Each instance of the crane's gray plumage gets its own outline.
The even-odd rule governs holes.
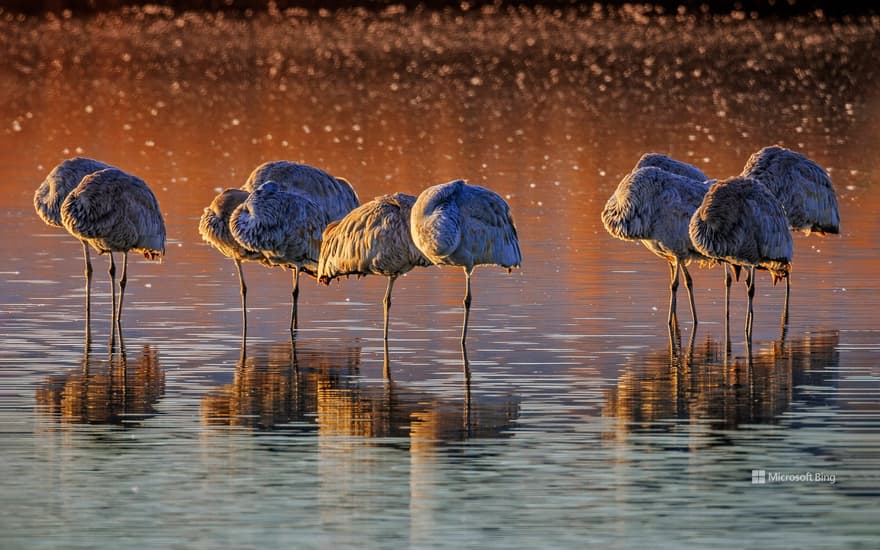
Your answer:
[[[199,223],[199,232],[203,240],[234,261],[240,285],[240,293],[242,304],[242,334],[247,335],[247,308],[246,303],[247,287],[243,276],[242,265],[243,261],[259,262],[271,268],[271,265],[261,253],[247,248],[234,238],[229,225],[232,212],[248,199],[249,193],[239,189],[226,189],[214,198],[210,206],[205,208]]]
[[[420,194],[412,210],[411,226],[413,239],[418,248],[435,264],[461,266],[469,270],[478,265],[497,265],[510,269],[520,266],[521,256],[517,234],[508,205],[500,195],[488,189],[458,180],[444,184],[436,185],[425,190]]]
[[[324,231],[319,261],[318,280],[326,285],[339,276],[376,274],[388,277],[388,284],[384,300],[384,339],[387,340],[392,287],[397,277],[419,266],[425,267],[432,265],[416,246],[412,239],[410,227],[411,211],[417,197],[401,193],[383,195],[354,209],[339,221],[331,222]]]
[[[283,191],[275,182],[269,181],[259,187],[238,207],[233,212],[230,219],[230,230],[235,239],[246,248],[260,253],[270,265],[302,269],[313,277],[317,270],[322,231],[326,227],[328,220],[324,210],[308,196],[299,193]]]
[[[411,211],[416,200],[415,196],[399,193],[381,196],[354,209],[341,220],[328,225],[324,232],[319,262],[318,275],[321,282],[328,283],[339,276],[376,274],[391,277],[403,274],[418,266],[431,266],[431,262],[416,247],[410,232]]]
[[[702,182],[710,179],[700,170],[691,164],[680,161],[666,155],[658,153],[645,153],[638,161],[633,171],[646,167],[654,167],[659,168],[667,172]]]
[[[250,175],[242,188],[251,193],[266,181],[273,181],[284,191],[297,191],[307,196],[321,207],[331,221],[339,220],[359,204],[359,199],[352,185],[343,178],[338,178],[318,168],[308,165],[281,160],[267,162],[257,167]]]
[[[679,269],[683,272],[689,296],[693,320],[696,325],[697,320],[692,290],[692,280],[686,266],[691,260],[706,260],[705,256],[694,248],[688,235],[688,226],[695,210],[699,207],[708,188],[707,182],[670,172],[654,166],[647,166],[635,170],[624,177],[606,204],[601,215],[604,227],[613,236],[622,240],[639,241],[652,252],[670,263],[670,286],[671,294],[668,320],[671,326],[675,315],[676,297]]]
[[[839,211],[837,199],[831,180],[826,171],[818,164],[800,153],[778,146],[768,146],[751,155],[740,176],[756,179],[766,186],[784,206],[790,230],[801,230],[807,233],[814,232],[821,234],[830,233],[835,234],[839,233]]]
[[[137,252],[152,260],[161,260],[165,254],[166,234],[164,222],[158,202],[154,194],[143,180],[116,168],[108,168],[86,176],[64,201],[61,211],[62,223],[69,232],[82,240],[86,241],[101,254],[112,252]]]
[[[61,219],[61,207],[70,192],[79,184],[83,177],[98,171],[112,167],[107,164],[90,158],[77,157],[65,160],[53,168],[35,192],[34,199],[34,206],[41,219],[47,224],[57,227],[63,227]]]
[[[293,306],[291,318],[291,329],[296,329],[299,272],[303,271],[312,276],[316,276],[322,233],[329,221],[326,213],[317,203],[303,193],[283,191],[274,181],[267,181],[250,194],[232,213],[229,223],[231,234],[244,248],[262,254],[264,264],[293,269]]]
[[[165,225],[157,199],[149,187],[143,180],[112,166],[85,176],[68,195],[61,206],[61,222],[70,233],[102,254],[110,253],[111,283],[115,272],[112,252],[122,252],[124,256],[123,268],[119,283],[120,293],[118,305],[114,299],[115,321],[119,324],[127,274],[128,251],[140,253],[150,260],[162,260],[165,254],[166,236]]]
[[[90,158],[74,157],[63,161],[52,169],[45,179],[38,187],[34,195],[34,206],[37,213],[42,220],[50,226],[63,227],[61,216],[61,208],[64,201],[73,189],[79,184],[83,177],[112,166]],[[90,291],[91,286],[92,268],[89,253],[89,245],[82,240],[84,263],[84,270],[86,281],[86,314],[88,331],[91,310]]]
[[[696,249],[704,256],[731,264],[747,267],[749,271],[747,279],[749,302],[746,326],[747,335],[751,336],[753,313],[752,307],[756,268],[765,269],[771,272],[774,283],[779,279],[788,277],[791,266],[793,245],[786,215],[782,204],[770,190],[757,180],[740,177],[735,177],[715,183],[706,194],[700,206],[694,214],[689,226],[689,235]]]
[[[521,256],[516,229],[508,205],[500,195],[486,188],[467,184],[463,179],[426,188],[418,197],[412,209],[411,220],[411,232],[413,240],[419,250],[434,264],[461,266],[466,274],[465,314],[461,343],[465,342],[471,298],[470,277],[476,265],[498,265],[509,270],[521,264]]]
[[[218,250],[225,256],[237,261],[251,261],[260,262],[264,260],[263,255],[256,251],[248,249],[233,237],[229,224],[231,216],[235,209],[247,200],[249,193],[239,189],[227,188],[214,198],[210,206],[205,208],[199,223],[199,232],[203,240]]]

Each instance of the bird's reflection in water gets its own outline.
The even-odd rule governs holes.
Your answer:
[[[387,377],[381,382],[368,382],[360,375],[361,349],[356,346],[313,346],[294,341],[275,344],[251,346],[249,352],[243,351],[236,365],[233,382],[204,396],[201,403],[203,422],[210,425],[229,425],[264,430],[317,431],[319,436],[333,437],[430,439],[434,441],[458,441],[473,437],[499,436],[517,416],[518,405],[513,398],[473,401],[468,383],[460,400],[442,398],[404,387]],[[386,373],[389,366],[387,351],[383,360]]]
[[[65,373],[48,376],[36,389],[37,409],[65,423],[112,424],[135,425],[157,414],[154,406],[163,395],[165,388],[165,374],[160,365],[157,348],[145,344],[137,354],[130,356],[120,342],[119,350],[100,356],[90,353],[90,346],[87,340],[80,366]]]
[[[709,338],[683,348],[676,348],[673,338],[671,348],[634,357],[618,378],[616,386],[607,392],[602,415],[622,420],[614,424],[617,431],[607,437],[623,437],[632,431],[667,431],[682,423],[699,423],[717,429],[730,429],[746,424],[774,424],[795,400],[807,402],[821,398],[803,389],[807,386],[829,386],[838,365],[838,333],[830,332],[777,341],[766,347],[754,350],[748,345],[745,357],[730,358],[721,342]]]
[[[313,468],[318,490],[318,515],[322,524],[333,526],[335,546],[358,546],[363,536],[351,522],[351,509],[380,509],[388,499],[409,499],[415,539],[421,531],[431,532],[435,515],[432,508],[446,489],[438,471],[449,455],[470,454],[484,456],[491,452],[492,440],[508,438],[520,407],[514,396],[476,396],[467,390],[458,397],[443,397],[397,384],[389,377],[368,379],[361,375],[361,347],[342,344],[328,345],[326,341],[312,343],[297,339],[292,342],[250,346],[238,359],[233,382],[207,394],[201,401],[203,423],[212,426],[225,425],[248,428],[260,434],[266,431],[314,438],[316,460],[306,461],[300,467]],[[406,453],[410,460],[410,468],[401,473],[399,457],[383,461],[386,451],[392,455]],[[409,477],[409,485],[388,481],[402,475]],[[478,438],[489,440],[483,445],[472,445],[467,441]],[[388,362],[387,352],[382,367],[403,368]],[[390,472],[389,464],[399,464]]]
[[[203,422],[210,425],[227,425],[261,430],[278,429],[303,429],[313,431],[315,426],[300,426],[298,422],[311,422],[317,407],[318,386],[325,379],[341,383],[357,375],[360,362],[360,348],[341,346],[326,350],[297,344],[293,340],[285,343],[252,345],[249,352],[243,345],[235,368],[233,382],[209,393],[202,398],[201,411]]]

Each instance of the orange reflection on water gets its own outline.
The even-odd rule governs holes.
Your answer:
[[[35,398],[40,411],[65,423],[108,424],[131,424],[140,422],[157,414],[154,405],[162,398],[165,388],[165,374],[159,363],[157,349],[146,344],[135,357],[130,359],[124,351],[114,353],[108,358],[99,358],[85,352],[81,367],[64,374],[49,375],[36,389]]]
[[[303,422],[316,424],[319,436],[332,440],[339,437],[372,438],[401,437],[412,439],[412,446],[462,440],[472,437],[499,437],[518,415],[518,402],[510,399],[474,401],[464,387],[461,401],[451,402],[411,389],[387,379],[379,384],[363,383],[359,376],[360,347],[345,347],[329,350],[300,345],[274,344],[267,348],[260,346],[237,363],[233,383],[207,393],[201,400],[201,417],[207,425],[228,425],[262,429],[279,429],[290,423]]]
[[[629,432],[644,430],[672,430],[676,422],[705,423],[717,428],[730,429],[749,424],[776,423],[795,399],[806,399],[802,386],[827,386],[838,367],[838,334],[833,332],[795,338],[774,343],[746,357],[731,358],[720,342],[707,337],[690,349],[680,351],[659,350],[631,358],[612,389],[608,390],[602,412],[603,416],[616,418],[616,432],[605,435],[610,438],[625,440]]]

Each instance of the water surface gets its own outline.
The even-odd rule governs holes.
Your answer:
[[[7,233],[0,246],[5,262],[0,274],[0,429],[3,438],[1,535],[4,547],[144,547],[495,546],[514,547],[653,546],[866,547],[878,542],[875,507],[880,488],[878,421],[877,239],[878,117],[877,20],[704,18],[567,10],[533,10],[288,12],[240,18],[150,8],[78,18],[20,18],[1,12],[0,176]],[[241,341],[238,287],[233,263],[199,240],[197,218],[221,188],[241,185],[255,165],[280,158],[312,163],[353,182],[362,200],[460,178],[496,189],[512,205],[524,258],[520,271],[478,268],[466,356],[458,344],[464,276],[452,267],[414,270],[395,284],[386,379],[381,304],[385,281],[377,276],[325,286],[302,281],[298,338],[288,335],[290,274],[245,264],[249,289],[249,339]],[[683,308],[679,335],[666,329],[667,267],[640,245],[613,240],[600,225],[599,212],[619,180],[645,151],[660,151],[694,163],[714,178],[737,174],[751,152],[774,142],[800,150],[830,170],[840,200],[842,231],[838,237],[796,236],[790,320],[780,328],[781,290],[759,275],[754,340],[743,339],[745,290],[734,287],[730,339],[724,334],[722,271],[693,268],[700,325],[695,330]],[[165,215],[170,243],[162,265],[131,258],[120,346],[111,347],[106,259],[96,259],[92,321],[86,334],[81,248],[69,235],[38,220],[31,202],[35,188],[55,163],[74,155],[93,156],[137,174],[154,188]],[[808,474],[812,479],[772,481],[771,474]],[[752,483],[758,469],[768,483]]]

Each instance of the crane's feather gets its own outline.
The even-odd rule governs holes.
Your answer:
[[[508,269],[521,265],[521,253],[514,223],[508,205],[500,195],[486,188],[468,184],[461,180],[451,182],[430,187],[421,193],[413,206],[411,222],[412,237],[417,247],[434,263],[463,266],[470,271],[475,265],[499,265]]]
[[[245,201],[250,194],[245,191],[238,189],[226,189],[215,197],[209,207],[205,208],[199,223],[199,232],[203,240],[218,250],[225,256],[232,259],[251,261],[264,261],[263,255],[258,252],[247,248],[234,238],[229,226],[231,216],[235,209]]]
[[[708,188],[707,182],[699,181],[669,172],[657,167],[650,166],[635,170],[624,177],[606,204],[601,215],[604,227],[612,236],[624,240],[638,240],[656,254],[667,259],[677,258],[682,261],[703,258],[692,246],[688,234],[688,225],[694,212],[700,204]]]
[[[230,229],[234,238],[245,248],[259,252],[269,264],[285,267],[298,267],[310,274],[316,273],[322,233],[328,222],[326,215],[322,209],[307,196],[298,193],[282,191],[274,182],[266,182],[248,196],[246,200],[234,210],[230,218]]]
[[[307,196],[322,208],[331,222],[340,219],[360,203],[356,192],[351,184],[343,178],[338,178],[316,167],[282,160],[267,162],[255,168],[244,184],[243,189],[251,193],[267,181],[274,181],[283,191],[297,191]]]
[[[61,209],[62,224],[75,236],[86,241],[99,252],[132,251],[143,253],[148,259],[161,259],[165,252],[166,235],[164,222],[157,199],[144,181],[117,168],[107,168],[86,176],[66,198]]]
[[[690,164],[659,153],[645,153],[638,161],[633,171],[646,167],[656,167],[666,172],[689,178],[699,182],[703,182],[709,179],[701,170]]]
[[[90,158],[76,157],[63,161],[53,168],[35,192],[34,199],[35,209],[41,219],[47,224],[58,227],[62,227],[61,214],[61,206],[69,194],[80,182],[84,177],[95,172],[112,167],[107,164]]]
[[[753,179],[737,177],[719,182],[712,186],[691,220],[689,234],[695,247],[707,257],[737,265],[761,267],[783,277],[790,268],[793,251],[793,243],[782,204],[763,184]]]
[[[820,165],[800,153],[778,146],[770,146],[762,149],[751,156],[740,175],[760,180],[780,201],[785,209],[789,225],[792,230],[802,230],[806,232],[829,233],[839,233],[839,211],[837,199],[831,180],[827,173]]]
[[[522,258],[515,226],[509,206],[503,198],[495,192],[480,186],[468,185],[458,199],[461,212],[466,221],[463,225],[466,232],[466,239],[475,265],[486,264],[499,265],[506,268],[518,267],[521,263]]]
[[[418,266],[430,266],[430,262],[415,246],[410,233],[410,216],[412,207],[416,200],[414,196],[398,193],[381,196],[354,209],[341,220],[328,225],[324,232],[318,268],[318,277],[321,282],[327,283],[339,276],[375,274],[387,276],[398,276]]]

